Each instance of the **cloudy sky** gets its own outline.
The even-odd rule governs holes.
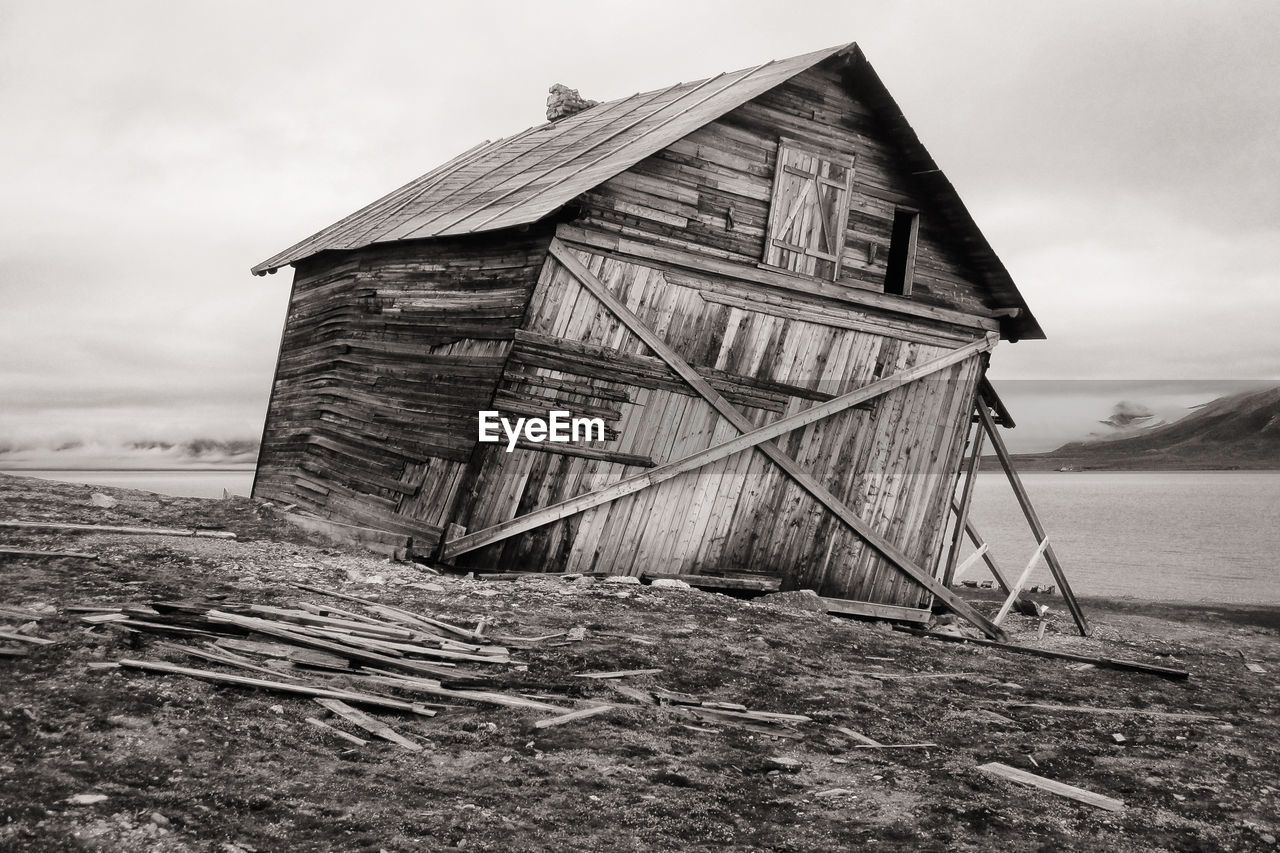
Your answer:
[[[1279,380],[1280,308],[1280,3],[1102,2],[751,2],[591,3],[77,2],[6,0],[0,7],[0,299],[0,443],[108,445],[123,439],[256,438],[260,430],[288,291],[289,273],[251,278],[248,267],[474,144],[542,121],[548,84],[563,81],[601,100],[857,39],[1005,262],[1050,337],[999,348],[993,374],[1011,396],[1033,400],[1034,379],[1126,380],[1072,406],[1082,424],[1107,415],[1113,398],[1136,380]],[[1164,384],[1164,402],[1174,406],[1207,399],[1200,386]],[[1034,412],[1016,445],[1029,448],[1051,440],[1036,424],[1063,421]]]

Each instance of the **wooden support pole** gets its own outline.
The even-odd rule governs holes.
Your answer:
[[[998,584],[1007,594],[1012,588],[1008,578],[991,553],[988,544],[972,521],[966,521],[965,531],[971,542],[979,549],[971,557],[980,555]],[[958,505],[953,501],[951,505],[953,512],[958,512]]]
[[[979,416],[1026,519],[1039,543],[1047,539],[1047,534],[1034,508],[986,406],[981,404],[978,408]],[[1090,636],[1090,627],[1076,599],[1051,543],[1044,550],[1045,558],[1071,614],[1082,636]]]
[[[1047,536],[1039,545],[1028,562],[1024,570],[1010,589],[1009,594],[993,622],[1000,625],[1017,599],[1035,567],[1049,544]]]
[[[566,501],[445,544],[440,551],[445,560],[498,539],[480,539],[508,525],[510,531],[500,539],[531,528],[516,529],[522,523],[541,515],[545,524],[642,489],[753,446],[769,458],[891,564],[926,587],[953,610],[992,637],[1001,636],[998,628],[875,530],[775,444],[771,439],[855,405],[876,383],[779,420],[758,429],[609,290],[559,239],[552,239],[550,253],[590,292],[741,433],[739,437],[592,493]],[[896,387],[991,349],[996,342],[991,336],[960,348],[943,357],[879,381],[899,383]],[[604,497],[591,503],[592,495]]]
[[[977,470],[985,435],[982,429],[977,427],[973,438],[971,451],[964,474],[964,484],[948,553],[947,564],[943,576],[943,584],[949,588],[954,581],[959,550],[963,539],[976,480]]]
[[[956,568],[954,573],[953,580],[963,575],[968,569],[972,565],[985,556],[990,546],[985,542],[980,546],[961,563]]]

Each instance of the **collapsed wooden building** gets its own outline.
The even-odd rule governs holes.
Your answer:
[[[411,536],[415,551],[461,566],[516,570],[707,574],[728,570],[771,573],[787,588],[807,588],[848,603],[849,611],[894,615],[924,612],[936,598],[995,636],[1000,630],[948,589],[959,537],[946,535],[974,421],[992,418],[983,375],[995,342],[1044,336],[1007,272],[857,46],[847,45],[595,105],[555,87],[545,124],[475,148],[254,268],[259,275],[293,264],[295,274],[254,487],[254,496],[296,505],[314,517]],[[604,440],[547,441],[528,431],[515,445],[479,441],[478,417],[487,410],[515,421],[560,411],[604,422]]]

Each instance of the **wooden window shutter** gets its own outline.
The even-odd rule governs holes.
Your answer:
[[[852,159],[810,148],[784,137],[779,144],[763,265],[828,280],[835,280],[839,275],[846,231],[853,171]]]

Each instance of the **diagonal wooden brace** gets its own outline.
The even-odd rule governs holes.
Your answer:
[[[960,348],[940,358],[902,372],[757,429],[627,307],[558,240],[552,240],[551,254],[586,288],[741,433],[739,437],[591,493],[577,497],[460,538],[445,545],[441,553],[447,559],[633,493],[754,446],[777,464],[793,479],[892,564],[928,589],[946,604],[992,637],[1002,636],[1002,631],[916,564],[907,555],[864,522],[851,509],[774,444],[772,439],[960,362],[995,345],[994,335]]]
[[[1034,508],[987,407],[984,402],[977,407],[979,417],[1023,512],[1037,542],[1047,542],[1047,534]],[[1045,545],[1044,557],[1081,635],[1090,636],[1089,624],[1073,592],[1051,543]]]

